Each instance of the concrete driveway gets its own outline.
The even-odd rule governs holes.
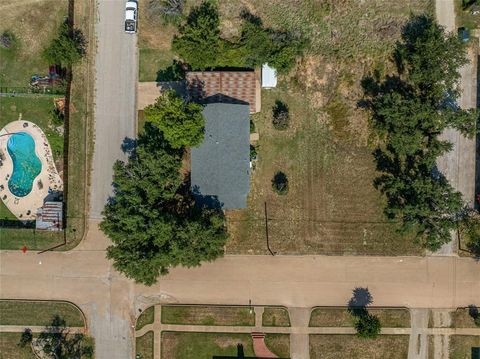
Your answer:
[[[98,40],[98,52],[96,58],[96,76],[95,141],[93,160],[90,205],[90,218],[100,218],[104,206],[112,191],[112,166],[117,159],[127,159],[121,148],[122,143],[125,138],[134,138],[136,134],[136,102],[135,98],[138,68],[138,59],[136,41],[136,35],[124,33],[125,1],[117,0],[98,0],[98,12],[99,20],[96,27]]]

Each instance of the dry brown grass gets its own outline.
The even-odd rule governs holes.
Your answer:
[[[366,339],[351,335],[310,335],[310,359],[335,359],[339,358],[360,359],[370,359],[374,358],[391,359],[405,359],[408,355],[409,335],[381,335],[375,339]]]
[[[452,322],[451,326],[454,328],[474,328],[478,327],[475,324],[474,319],[469,313],[469,308],[457,308],[457,310],[452,313],[451,316]]]
[[[68,0],[17,0],[12,2],[3,0],[0,4],[0,10],[3,15],[0,24],[0,31],[12,29],[16,36],[20,38],[22,45],[22,58],[26,58],[30,56],[37,56],[44,46],[56,33],[54,30],[60,25],[67,11]]]
[[[250,314],[248,307],[232,307],[198,306],[162,306],[162,323],[166,324],[203,325],[216,325],[239,326],[255,326],[255,313]]]
[[[273,326],[286,327],[290,326],[290,322],[288,310],[286,308],[276,307],[265,307],[262,318],[262,326]]]
[[[48,74],[48,68],[49,64],[41,56],[42,51],[56,34],[58,28],[67,14],[67,0],[22,0],[18,1],[4,1],[0,2],[0,10],[2,17],[0,24],[0,34],[7,30],[12,32],[16,38],[16,49],[13,53],[0,48],[0,83],[4,86],[28,86],[31,76],[35,74],[44,75]]]
[[[260,136],[257,166],[251,177],[251,183],[247,209],[228,213],[228,224],[231,237],[227,245],[227,253],[268,254],[266,245],[264,203],[267,202],[270,245],[273,250],[279,253],[369,254],[387,254],[391,255],[421,253],[420,249],[413,244],[410,238],[404,238],[396,232],[397,224],[387,222],[383,215],[383,200],[381,194],[371,185],[376,173],[370,147],[353,144],[351,138],[336,138],[327,125],[323,125],[317,112],[312,109],[304,94],[280,89],[264,91],[262,101],[263,112],[255,116],[255,122]],[[279,133],[271,124],[271,109],[276,99],[284,101],[290,108],[291,127]],[[286,196],[278,196],[271,189],[271,179],[277,170],[283,170],[288,175],[290,190]]]
[[[312,312],[309,326],[314,327],[351,327],[355,324],[352,315],[348,312],[347,308],[339,308],[320,307],[314,309]],[[377,316],[380,320],[382,327],[405,328],[410,328],[410,313],[408,309],[386,308],[369,308],[368,312],[373,315]]]

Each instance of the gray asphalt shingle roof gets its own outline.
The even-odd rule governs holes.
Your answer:
[[[191,178],[192,190],[198,203],[213,207],[218,207],[225,209],[245,208],[249,187],[249,104],[210,103],[205,106],[203,113],[205,120],[205,138],[202,144],[192,149],[191,158]]]

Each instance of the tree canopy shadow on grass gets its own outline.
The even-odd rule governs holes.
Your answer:
[[[55,314],[50,325],[46,326],[45,330],[39,335],[37,342],[43,352],[48,356],[58,359],[70,359],[93,358],[94,350],[92,345],[86,342],[86,338],[84,334],[80,333],[71,333],[64,319]]]
[[[156,82],[161,82],[180,81],[185,79],[185,73],[187,68],[185,64],[177,60],[173,60],[172,64],[165,69],[161,69],[157,71]]]

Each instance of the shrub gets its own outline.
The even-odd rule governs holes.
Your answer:
[[[80,61],[85,54],[86,41],[82,32],[78,29],[74,29],[70,30],[67,23],[63,23],[59,29],[57,37],[52,40],[49,46],[44,49],[42,54],[46,61],[52,64],[58,64],[70,66]]]
[[[53,108],[50,112],[51,116],[51,120],[54,125],[56,126],[60,126],[64,124],[64,113],[62,113],[59,109],[55,108]]]
[[[276,100],[275,103],[274,107],[272,109],[272,123],[275,129],[280,130],[286,130],[289,126],[290,117],[289,116],[289,109],[287,105],[283,102],[279,100]]]
[[[17,41],[16,37],[13,32],[9,31],[11,30],[5,30],[0,36],[0,47],[1,47],[5,49],[11,49],[15,48]]]
[[[366,338],[376,338],[380,333],[381,329],[381,325],[380,321],[378,317],[369,313],[366,310],[363,314],[356,317],[355,328],[359,337]]]
[[[181,20],[183,12],[184,0],[150,0],[147,5],[147,13],[149,18],[155,20],[156,17],[159,17],[163,19],[164,23],[178,24]]]
[[[255,160],[256,160],[257,156],[257,151],[255,146],[251,145],[250,146],[250,161]]]
[[[285,173],[284,173],[280,171],[276,172],[272,180],[272,187],[273,191],[280,195],[285,195],[287,194],[289,190],[289,186],[288,179]]]
[[[20,347],[24,347],[28,345],[32,342],[33,336],[31,329],[27,328],[24,328],[26,329],[22,332],[20,340],[18,344]]]
[[[471,213],[466,215],[460,223],[460,229],[461,235],[466,237],[467,246],[468,250],[472,252],[475,256],[480,256],[480,215]]]

